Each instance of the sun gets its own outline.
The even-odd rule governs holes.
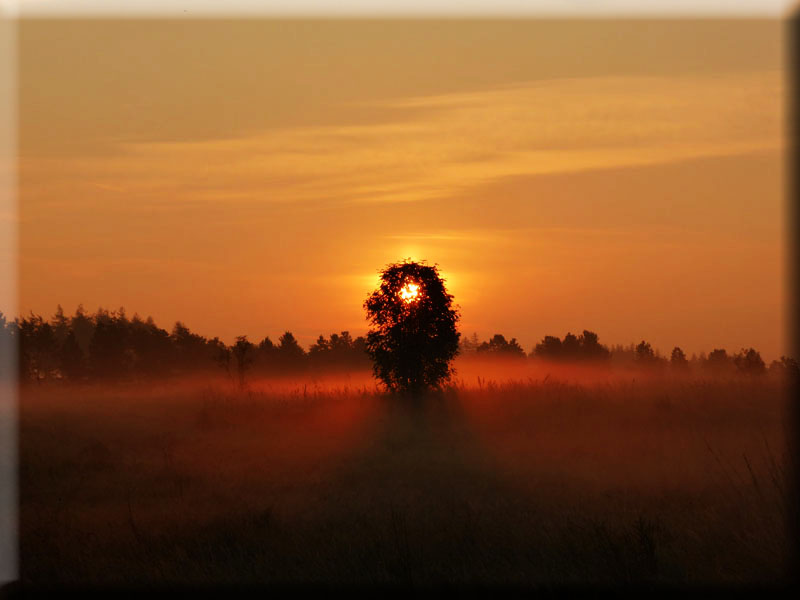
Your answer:
[[[400,289],[398,293],[401,299],[408,304],[415,302],[419,298],[420,292],[420,286],[415,283],[408,282]]]

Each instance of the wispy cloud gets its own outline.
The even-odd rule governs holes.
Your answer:
[[[106,157],[77,157],[69,160],[25,159],[22,165],[23,184],[32,195],[40,188],[74,192],[82,187],[130,193],[142,205],[195,202],[256,203],[306,202],[317,207],[356,203],[421,201],[458,194],[462,190],[505,177],[648,165],[709,156],[735,155],[781,147],[783,82],[778,70],[718,75],[667,77],[614,77],[552,80],[508,86],[493,90],[393,100],[388,106],[409,112],[402,122],[340,126],[289,128],[243,138],[177,143],[128,144],[120,154]]]

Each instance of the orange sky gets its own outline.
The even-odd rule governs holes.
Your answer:
[[[783,132],[784,83],[782,25],[777,21],[158,21],[22,21],[19,28],[20,244],[20,310],[51,314],[60,302],[69,313],[80,303],[151,315],[168,330],[177,318],[207,336],[264,338],[291,329],[304,344],[335,330],[366,331],[362,304],[384,264],[408,257],[439,263],[463,313],[462,332],[515,336],[528,350],[545,335],[592,328],[606,344],[647,340],[664,352],[679,344],[687,353],[755,345],[768,360],[786,351]]]

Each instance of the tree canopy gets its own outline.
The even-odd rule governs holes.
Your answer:
[[[380,273],[380,286],[367,298],[364,305],[371,328],[366,337],[366,349],[373,361],[374,375],[391,390],[415,392],[438,387],[453,375],[451,363],[458,352],[460,333],[456,330],[460,312],[453,305],[453,297],[447,291],[436,266],[406,260],[402,262],[389,265]]]

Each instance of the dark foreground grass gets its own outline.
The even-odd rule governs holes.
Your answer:
[[[23,582],[39,585],[256,585],[265,584],[546,586],[551,585],[744,585],[786,582],[789,555],[785,397],[775,382],[668,381],[567,384],[550,380],[455,387],[417,401],[383,396],[367,388],[298,387],[293,391],[238,391],[225,385],[93,388],[42,387],[23,390],[21,406],[21,566]]]

